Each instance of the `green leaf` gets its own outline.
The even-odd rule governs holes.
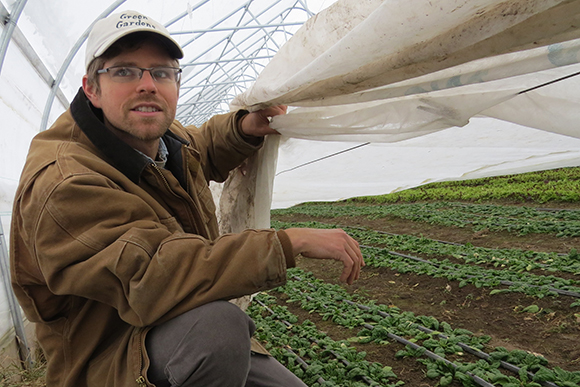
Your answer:
[[[450,385],[453,379],[454,378],[450,375],[446,375],[441,378],[439,384],[443,387]]]
[[[544,367],[541,368],[536,372],[533,379],[535,382],[554,381],[554,372]]]
[[[540,308],[536,305],[530,305],[522,310],[522,312],[525,312],[534,314],[539,312],[540,310]]]

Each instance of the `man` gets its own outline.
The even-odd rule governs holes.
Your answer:
[[[240,111],[212,118],[200,128],[184,127],[174,120],[179,90],[181,49],[160,24],[131,10],[111,16],[96,23],[88,39],[86,59],[87,73],[71,106],[50,129],[34,137],[15,200],[11,240],[12,279],[14,290],[29,320],[36,323],[37,338],[48,360],[47,386],[79,387],[84,386],[305,386],[250,338],[255,327],[246,314],[227,300],[284,284],[287,267],[293,266],[295,255],[343,261],[344,271],[341,278],[349,284],[358,277],[363,260],[357,243],[340,230],[247,230],[241,233],[219,236],[213,201],[207,185],[209,180],[224,181],[229,172],[260,147],[264,135],[277,133],[268,126],[269,117],[285,113],[285,107],[274,107],[251,113]]]

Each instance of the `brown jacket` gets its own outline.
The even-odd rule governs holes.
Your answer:
[[[50,129],[37,135],[32,142],[15,200],[10,242],[13,287],[28,319],[36,324],[37,338],[48,359],[47,387],[128,386],[146,385],[147,356],[143,345],[148,328],[162,323],[186,311],[213,300],[229,299],[275,287],[285,282],[287,265],[294,265],[289,241],[284,233],[271,230],[247,230],[241,233],[219,236],[214,205],[208,186],[208,180],[224,181],[228,173],[259,147],[247,142],[235,127],[242,113],[233,113],[214,117],[199,129],[174,122],[163,138],[169,150],[167,169],[160,169],[119,139],[102,125],[102,112],[91,105],[81,90],[71,105],[71,109],[63,114]]]

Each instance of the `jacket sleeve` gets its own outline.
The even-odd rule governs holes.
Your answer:
[[[135,326],[156,325],[195,307],[214,300],[234,298],[284,284],[286,277],[286,263],[283,246],[277,233],[272,230],[248,230],[238,234],[225,235],[211,242],[195,234],[169,231],[169,225],[175,222],[174,218],[159,219],[148,203],[133,193],[119,188],[115,183],[99,174],[89,172],[69,176],[42,197],[28,192],[20,197],[18,213],[30,206],[36,207],[42,201],[38,215],[20,222],[21,231],[28,230],[27,250],[52,293],[63,296],[72,295],[94,300],[115,307],[124,321]]]
[[[237,167],[247,158],[258,150],[262,145],[264,139],[257,137],[251,137],[243,135],[238,125],[244,115],[249,113],[244,110],[240,110],[233,113],[214,116],[200,127],[188,126],[185,130],[188,138],[200,154],[205,176],[207,181],[213,180],[219,182],[225,181],[228,176],[229,171]]]

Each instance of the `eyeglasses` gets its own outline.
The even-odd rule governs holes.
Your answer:
[[[155,82],[165,84],[178,83],[181,78],[182,68],[166,67],[162,67],[142,68],[135,66],[114,66],[98,70],[97,71],[98,74],[108,74],[112,81],[119,83],[130,83],[141,79],[143,75],[144,71],[148,71]]]

